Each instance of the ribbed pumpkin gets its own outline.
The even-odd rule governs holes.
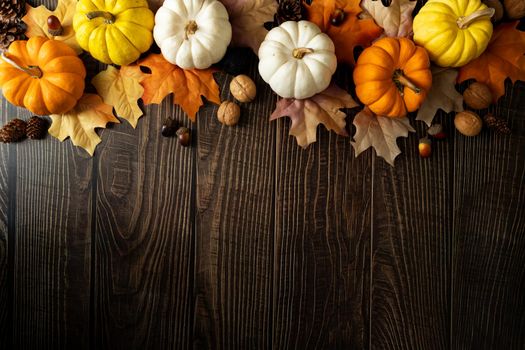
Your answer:
[[[148,50],[153,42],[152,32],[154,24],[154,16],[146,0],[113,0],[109,1],[95,0],[80,0],[77,4],[76,10],[73,20],[73,25],[79,45],[85,50],[90,52],[93,57],[106,64],[128,65],[138,59],[140,54]]]
[[[493,32],[493,26],[491,22],[491,17],[494,13],[494,9],[488,7],[479,0],[429,0],[422,8],[415,18],[413,23],[414,41],[425,48],[428,52],[431,60],[442,67],[460,67],[481,55],[487,47]]]
[[[83,63],[77,56],[73,49],[61,42],[42,37],[33,37],[26,41],[16,41],[11,44],[7,52],[3,54],[0,60],[0,86],[6,99],[14,105],[23,107],[38,115],[58,114],[66,112],[72,109],[83,94],[86,71]]]
[[[158,10],[155,16],[154,38],[167,61],[184,69],[206,69],[223,58],[230,43],[232,35],[232,30],[227,11],[223,4],[216,0],[165,0],[162,7]]]
[[[419,108],[425,99],[428,91],[432,84],[429,57],[424,49],[415,45],[412,41],[406,38],[384,38],[377,41],[371,46],[365,49],[360,55],[353,73],[357,97],[372,111],[378,115],[392,117],[401,117]]]

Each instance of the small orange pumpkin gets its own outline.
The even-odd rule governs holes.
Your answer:
[[[426,50],[414,44],[411,40],[404,38],[382,38],[366,49],[360,55],[353,73],[357,97],[377,115],[392,117],[403,117],[409,112],[417,110],[423,102],[432,84],[432,78],[429,58]]]
[[[14,105],[24,107],[33,113],[39,115],[58,114],[66,112],[72,109],[84,92],[84,79],[86,75],[86,70],[83,63],[77,56],[73,49],[61,42],[42,37],[33,37],[26,41],[16,41],[11,44],[7,52],[3,53],[0,59],[0,86],[6,99]]]

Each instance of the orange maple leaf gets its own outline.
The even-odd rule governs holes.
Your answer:
[[[212,74],[218,70],[212,68],[201,70],[196,69],[192,70],[185,70],[166,61],[161,54],[151,54],[143,60],[139,62],[138,66],[143,66],[151,69],[151,74],[143,73],[144,77],[141,83],[144,88],[144,93],[142,97],[144,104],[160,104],[167,95],[174,93],[174,104],[178,104],[194,123],[196,114],[203,103],[201,96],[206,97],[208,101],[218,104],[220,104],[220,97],[219,88]],[[137,65],[136,69],[140,69]]]
[[[486,50],[481,56],[459,69],[458,82],[462,82],[472,78],[489,86],[493,94],[493,102],[496,102],[500,97],[504,95],[505,89],[504,82],[507,77],[510,78],[513,83],[517,80],[525,81],[525,33],[515,29],[519,22],[506,23],[496,26],[490,42]]]
[[[313,22],[333,40],[336,50],[336,55],[339,61],[355,66],[354,49],[357,46],[367,47],[382,33],[382,29],[376,25],[373,19],[359,19],[358,16],[362,11],[360,4],[360,0],[313,0],[310,6],[304,1],[304,6],[306,10],[308,19]],[[331,21],[331,17],[336,9],[341,9],[344,13],[344,18],[342,22],[339,26],[332,25]]]

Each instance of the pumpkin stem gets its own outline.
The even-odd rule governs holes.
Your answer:
[[[421,89],[417,86],[405,76],[402,70],[396,70],[393,75],[393,79],[394,83],[398,86],[398,88],[402,94],[403,92],[403,87],[407,87],[416,93],[420,93]]]
[[[13,66],[13,67],[22,71],[34,78],[41,78],[43,75],[43,73],[39,67],[37,66],[22,67],[13,60],[7,57],[5,53],[6,52],[2,52],[0,57],[7,63]]]
[[[105,11],[91,11],[93,12],[89,12],[85,15],[87,16],[89,20],[100,17],[104,18],[106,24],[110,24],[114,23],[116,18],[115,17],[112,13]]]
[[[488,17],[489,19],[493,16],[495,12],[495,8],[484,8],[486,9],[479,10],[474,12],[467,16],[463,17],[459,17],[457,20],[457,24],[460,29],[464,29],[468,27],[471,23],[483,17]]]
[[[295,48],[292,53],[293,57],[297,59],[302,59],[306,54],[313,53],[314,51],[314,50],[310,48],[306,48],[302,47],[304,48]]]
[[[191,35],[196,34],[194,33],[198,30],[198,26],[197,24],[194,20],[190,20],[186,26],[185,29],[185,39],[188,40],[188,37]]]

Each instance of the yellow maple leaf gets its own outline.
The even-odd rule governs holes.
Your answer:
[[[74,109],[64,114],[56,114],[50,115],[52,123],[48,133],[63,142],[68,136],[75,145],[83,148],[92,156],[97,145],[102,141],[95,131],[95,128],[105,128],[108,122],[120,123],[118,119],[112,114],[112,107],[103,102],[101,97],[95,94],[84,94],[79,101]]]
[[[65,43],[76,51],[78,55],[83,51],[76,41],[75,32],[72,24],[77,2],[77,0],[58,0],[58,2],[55,10],[51,11],[43,5],[41,5],[35,8],[29,5],[26,5],[26,14],[22,19],[27,25],[26,36],[30,38],[34,36],[42,36],[61,41]],[[59,36],[54,36],[49,33],[48,30],[47,20],[50,15],[55,15],[59,20],[63,28],[63,33]]]
[[[96,89],[99,95],[103,98],[104,102],[114,107],[118,116],[125,119],[135,128],[140,117],[144,115],[138,104],[137,100],[143,96],[144,89],[140,83],[144,76],[141,72],[133,67],[127,66],[122,66],[119,70],[112,66],[108,66],[106,70],[102,71],[93,78],[92,82]]]

